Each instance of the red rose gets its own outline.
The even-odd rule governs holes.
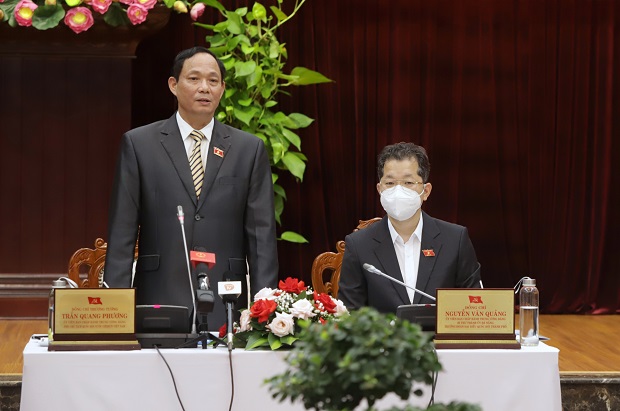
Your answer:
[[[227,332],[227,323],[224,323],[219,329],[219,337],[222,338],[226,336]]]
[[[316,291],[314,293],[315,307],[320,308],[318,303],[321,303],[323,307],[323,310],[329,313],[335,313],[336,311],[336,304],[328,294],[319,294],[318,295]]]
[[[272,300],[258,300],[251,306],[250,311],[250,316],[253,318],[258,318],[259,323],[267,322],[269,317],[277,308],[277,304]]]
[[[284,291],[293,293],[298,294],[307,289],[304,282],[299,280],[288,277],[284,282],[280,279],[278,288]]]

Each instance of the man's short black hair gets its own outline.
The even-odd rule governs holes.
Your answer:
[[[378,157],[378,166],[377,168],[379,181],[383,176],[385,163],[389,160],[403,160],[415,158],[418,164],[418,174],[422,179],[422,183],[427,183],[430,175],[430,163],[425,149],[421,146],[420,146],[413,143],[402,142],[384,147]]]
[[[222,61],[217,58],[215,54],[208,49],[200,46],[196,46],[182,51],[178,53],[174,60],[171,72],[171,76],[175,78],[178,81],[181,72],[185,61],[190,58],[199,53],[206,53],[214,57],[218,65],[220,71],[222,83],[225,79],[226,69]]]

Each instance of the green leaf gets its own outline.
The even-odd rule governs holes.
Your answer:
[[[305,171],[306,164],[298,157],[296,153],[289,151],[284,154],[282,161],[290,172],[296,177],[300,180],[303,180],[303,175]]]
[[[288,118],[292,120],[297,126],[297,128],[305,128],[309,126],[314,120],[300,113],[292,113],[288,115]]]
[[[288,16],[284,13],[278,8],[274,6],[270,6],[271,11],[273,12],[279,22],[286,19],[287,17]]]
[[[279,56],[279,52],[280,48],[279,43],[278,44],[277,40],[273,39],[270,43],[269,48],[269,58],[275,59]]]
[[[293,132],[288,129],[283,127],[282,129],[282,133],[286,139],[292,143],[298,150],[301,150],[301,140],[299,136]]]
[[[276,350],[282,346],[282,344],[279,337],[278,337],[274,334],[270,332],[268,335],[268,339],[270,347],[272,350]]]
[[[256,20],[260,20],[264,22],[266,22],[266,10],[264,6],[257,2],[253,4],[252,13],[253,15]]]
[[[286,151],[285,147],[280,143],[274,142],[273,141],[271,145],[273,153],[272,155],[273,163],[275,164],[279,162],[285,155],[285,151]]]
[[[246,99],[241,99],[236,102],[242,106],[247,107],[251,105],[253,101],[253,99],[252,98],[248,98]]]
[[[281,222],[281,221],[280,217],[283,211],[284,205],[284,199],[280,196],[276,194],[274,197],[274,201],[275,217],[276,221],[280,226]]]
[[[268,345],[268,339],[264,337],[257,333],[250,335],[246,344],[246,350],[250,350],[259,347]]]
[[[40,30],[46,30],[50,28],[56,27],[63,18],[64,18],[65,14],[64,8],[59,4],[53,6],[51,5],[46,5],[40,6],[34,11],[32,21],[32,26]]]
[[[265,102],[265,107],[268,108],[272,107],[278,104],[277,101],[272,100]]]
[[[308,243],[308,241],[306,238],[299,234],[291,231],[286,231],[281,234],[280,240],[296,243]]]
[[[256,63],[253,61],[245,61],[247,62],[237,61],[234,66],[235,70],[235,78],[236,78],[249,75],[253,73],[256,69]]]
[[[295,335],[286,335],[288,336],[281,337],[280,340],[282,343],[290,346],[291,345],[300,338],[293,336]]]
[[[113,27],[118,27],[131,24],[130,23],[129,19],[125,10],[123,10],[119,3],[113,2],[106,13],[104,15],[104,21],[109,25]]]
[[[278,174],[272,172],[272,184],[274,184],[278,181],[279,177]]]
[[[241,50],[243,53],[243,54],[247,56],[248,55],[254,53],[255,49],[256,49],[254,45],[250,45],[243,43],[241,45]]]
[[[246,82],[249,89],[259,84],[262,78],[262,74],[263,72],[261,67],[257,66],[253,73],[252,73],[246,78]]]
[[[235,117],[241,121],[248,126],[250,126],[251,121],[256,113],[256,109],[252,107],[248,108],[250,109],[245,110],[241,107],[234,107],[233,112]]]
[[[226,10],[225,8],[219,1],[215,0],[199,0],[206,5],[217,9],[221,12],[225,12]]]
[[[291,75],[299,78],[291,83],[298,85],[306,85],[323,83],[332,82],[332,80],[326,77],[322,74],[318,72],[308,69],[304,67],[296,67],[292,70]]]
[[[243,33],[243,23],[241,20],[241,18],[237,13],[228,11],[226,13],[227,19],[228,17],[227,23],[228,21],[227,29],[230,33],[235,34],[239,34]]]
[[[280,196],[284,199],[286,199],[286,193],[283,187],[277,184],[275,184],[275,180],[273,186],[274,193]]]

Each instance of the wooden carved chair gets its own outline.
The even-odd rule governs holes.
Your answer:
[[[338,285],[345,247],[345,241],[341,240],[336,243],[337,253],[325,252],[317,256],[314,260],[311,273],[312,283],[313,289],[319,293],[327,293],[336,299],[338,294]],[[380,216],[369,220],[359,220],[359,224],[354,231],[362,229],[376,222],[381,220]]]
[[[79,288],[101,288],[103,285],[104,267],[107,249],[107,244],[102,238],[97,238],[94,245],[95,249],[86,248],[82,248],[76,251],[70,259],[68,271],[68,277],[77,283]],[[134,260],[137,259],[138,251],[138,246],[136,245],[134,256]]]

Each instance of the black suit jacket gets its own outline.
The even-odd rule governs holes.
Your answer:
[[[192,310],[192,298],[180,223],[177,217],[177,206],[182,205],[185,215],[185,229],[188,251],[199,246],[216,255],[216,264],[208,274],[216,299],[213,312],[208,316],[209,330],[217,330],[226,320],[225,307],[217,295],[217,282],[222,280],[224,271],[244,272],[248,261],[252,294],[264,287],[276,288],[278,269],[272,180],[269,160],[263,143],[259,138],[216,121],[209,147],[203,188],[198,202],[191,175],[188,158],[174,114],[170,119],[158,122],[129,131],[123,136],[110,205],[108,243],[105,267],[105,280],[110,287],[130,287],[134,248],[139,229],[139,251],[134,282],[138,304],[160,304],[185,305]],[[242,279],[244,293],[240,298],[239,309],[246,301],[246,283],[244,275]],[[215,155],[215,148],[220,149],[224,156]]]
[[[382,312],[395,313],[398,306],[411,303],[405,287],[363,269],[364,262],[370,264],[386,274],[404,282],[388,226],[388,219],[386,215],[382,220],[364,229],[354,232],[345,238],[345,250],[339,283],[339,297],[348,309],[355,309],[365,306],[371,306]],[[434,218],[423,212],[423,225],[421,251],[416,288],[435,297],[437,288],[480,288],[480,266],[466,228]],[[433,301],[416,292],[413,303],[432,303]],[[422,250],[433,250],[435,256],[424,256]]]

